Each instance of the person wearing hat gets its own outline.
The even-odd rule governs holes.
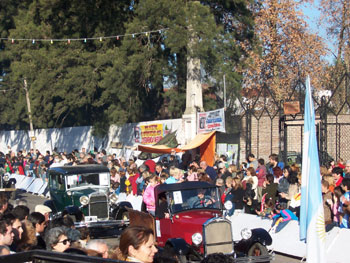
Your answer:
[[[45,216],[45,222],[48,222],[49,220],[49,216],[52,211],[48,206],[44,205],[36,205],[35,208],[35,212],[38,212]]]

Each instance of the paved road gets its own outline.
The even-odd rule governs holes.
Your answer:
[[[43,197],[38,196],[22,192],[17,192],[16,197],[17,200],[21,198],[25,199],[28,203],[28,207],[29,207],[31,212],[33,212],[36,205],[39,204],[43,204],[47,199]],[[276,254],[275,257],[274,263],[295,263],[300,262],[300,259],[296,259],[294,258]],[[106,239],[106,242],[111,246],[115,246],[119,243],[117,238],[112,238],[110,239]],[[13,204],[16,200],[11,200],[9,201]]]

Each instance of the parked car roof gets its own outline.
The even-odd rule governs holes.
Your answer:
[[[157,195],[163,192],[171,191],[175,191],[192,189],[211,188],[215,188],[216,186],[212,184],[210,184],[206,182],[198,182],[190,181],[192,182],[187,182],[168,184],[161,184],[155,187],[155,194]]]
[[[94,165],[88,165],[64,166],[50,168],[48,171],[55,171],[59,173],[66,174],[74,174],[81,173],[79,174],[88,173],[94,173],[109,172],[109,170],[106,166],[102,165],[98,165],[92,164]]]

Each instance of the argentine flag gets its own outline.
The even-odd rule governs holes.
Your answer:
[[[302,167],[301,203],[300,212],[300,239],[306,241],[307,245],[307,263],[315,262],[319,263],[326,262],[325,245],[325,230],[324,213],[322,199],[321,184],[320,169],[316,136],[315,117],[315,113],[313,103],[309,77],[307,77],[306,84],[306,90],[304,110],[304,123]]]

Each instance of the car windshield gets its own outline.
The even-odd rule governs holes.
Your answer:
[[[82,174],[68,175],[67,178],[67,189],[86,186],[109,186],[110,181],[108,173],[99,173],[101,174],[96,173],[93,173],[89,174]]]
[[[212,209],[221,209],[221,204],[217,188],[206,188],[204,189],[193,189],[174,191],[168,193],[168,201],[170,205],[170,209],[172,213],[176,213],[181,211],[193,209],[201,209],[205,208]]]

